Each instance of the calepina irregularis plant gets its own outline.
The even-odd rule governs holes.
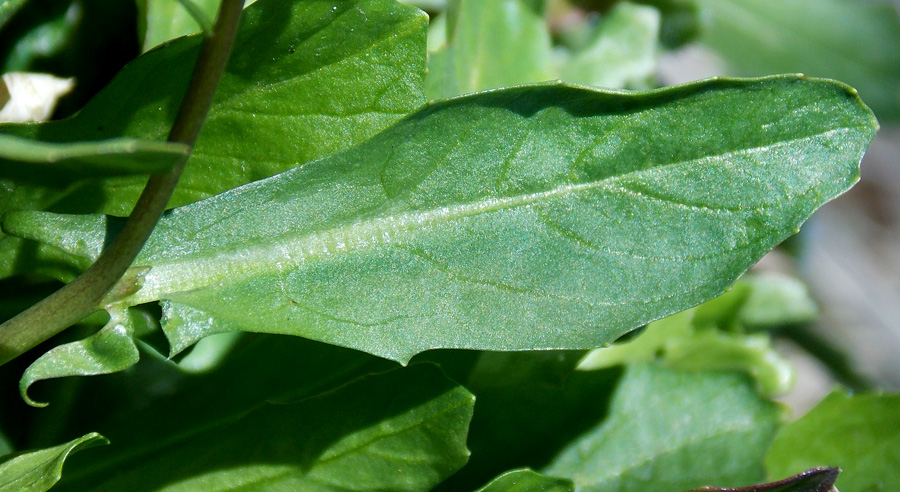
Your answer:
[[[521,0],[453,1],[432,22],[418,7],[389,0],[260,0],[242,10],[243,1],[180,2],[204,32],[171,40],[150,14],[162,3],[146,1],[145,51],[72,117],[54,122],[3,125],[1,274],[10,287],[42,289],[50,278],[67,284],[0,326],[0,357],[9,369],[30,356],[18,375],[21,399],[41,410],[4,410],[3,417],[29,414],[30,430],[4,421],[0,490],[492,490],[663,491],[708,490],[824,492],[834,487],[839,465],[846,469],[844,492],[897,484],[897,396],[835,392],[803,419],[788,425],[784,409],[770,398],[790,385],[790,371],[772,348],[767,328],[808,321],[812,303],[790,278],[741,274],[800,227],[818,207],[849,189],[859,179],[859,163],[879,124],[853,88],[836,81],[789,74],[749,79],[717,78],[655,90],[627,91],[593,86],[649,89],[658,43],[680,43],[703,1],[605,2],[601,26],[576,48],[552,51],[543,2]],[[16,10],[25,2],[6,0],[0,9]],[[833,445],[855,435],[843,452]]]

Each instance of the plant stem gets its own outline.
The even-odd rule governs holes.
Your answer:
[[[167,173],[151,176],[121,232],[91,267],[74,280],[54,293],[0,326],[0,365],[4,364],[96,311],[111,288],[116,284],[132,263],[155,227],[165,209],[188,159],[189,153]],[[178,114],[167,140],[193,146],[208,112],[217,86],[225,67],[238,27],[244,0],[223,0],[211,35],[205,38]]]

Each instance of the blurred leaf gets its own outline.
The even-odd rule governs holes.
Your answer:
[[[162,43],[178,37],[194,33],[202,30],[202,26],[197,22],[197,17],[201,16],[208,22],[214,18],[221,0],[195,0],[191,1],[179,0],[138,0],[139,12],[139,31],[144,52]],[[192,14],[190,5],[197,11]]]
[[[833,487],[840,470],[836,468],[815,468],[776,482],[752,486],[733,488],[702,487],[688,492],[838,492]]]
[[[434,365],[417,365],[403,369],[366,377],[309,398],[268,403],[228,421],[206,425],[162,442],[155,440],[136,443],[136,448],[121,449],[86,472],[61,483],[58,490],[99,491],[147,491],[163,489],[168,491],[281,490],[353,490],[363,483],[366,490],[427,491],[461,466],[466,460],[465,438],[474,399],[466,390],[445,378]]]
[[[788,425],[779,432],[766,457],[766,468],[770,476],[783,476],[817,466],[840,466],[843,470],[836,485],[843,492],[891,491],[900,489],[900,420],[900,394],[864,394],[852,396],[835,390],[805,416]]]
[[[778,406],[759,397],[753,388],[752,382],[738,374],[669,371],[652,364],[636,364],[628,367],[612,400],[609,417],[599,426],[571,443],[544,471],[549,475],[572,478],[578,491],[669,492],[713,483],[729,486],[759,482],[764,475],[762,460],[781,418]]]
[[[106,374],[123,370],[138,362],[139,354],[133,340],[135,329],[135,320],[127,308],[117,306],[109,308],[110,320],[100,331],[86,339],[54,347],[29,366],[20,380],[20,392],[23,399],[32,406],[44,407],[48,404],[33,401],[27,394],[28,388],[37,381],[61,377]]]
[[[838,79],[853,86],[883,121],[900,121],[900,19],[894,5],[889,2],[866,2],[851,0],[697,0],[709,17],[700,40],[717,51],[729,65],[732,75],[753,76],[780,73],[804,73],[811,76]]]
[[[7,22],[28,0],[0,0],[0,28],[2,28]]]
[[[64,462],[71,453],[109,442],[104,437],[93,432],[64,444],[36,451],[26,452],[11,456],[4,457],[0,467],[0,492],[17,492],[21,491],[36,492],[42,492],[48,490],[60,479]]]
[[[653,7],[641,6],[626,1],[617,4],[603,20],[589,45],[577,53],[561,67],[561,78],[567,82],[610,88],[621,88],[644,89],[651,87],[656,68],[657,47],[660,24],[660,12]]]
[[[784,275],[772,273],[748,276],[746,282],[749,287],[749,296],[742,304],[737,317],[742,326],[750,330],[757,330],[777,328],[792,325],[810,323],[816,319],[818,312],[818,308],[804,284],[797,279]]]
[[[16,36],[0,53],[5,51],[2,66],[2,72],[22,72],[33,71],[35,62],[60,54],[72,40],[77,30],[77,22],[82,14],[82,7],[77,1],[63,0],[50,2],[44,1],[40,10],[34,8],[34,1],[24,13],[25,19],[17,18],[22,26],[10,26],[16,28]],[[27,2],[5,2],[1,8],[6,11],[6,4],[11,4],[14,11],[19,11]],[[10,35],[9,31],[4,31],[4,38]]]
[[[574,492],[573,483],[568,480],[545,476],[528,469],[510,471],[501,475],[482,488],[477,492]]]
[[[541,81],[553,78],[549,72],[550,50],[550,35],[543,17],[523,0],[455,0],[451,7],[452,11],[447,18],[448,44],[429,55],[426,92],[429,99],[440,99],[488,89]]]
[[[174,211],[164,217],[123,282],[133,284],[146,266],[151,268],[136,294],[120,299],[132,305],[166,299],[164,327],[175,354],[209,334],[239,330],[292,334],[356,349],[400,361],[431,348],[521,349],[598,347],[645,323],[719,295],[740,274],[798,227],[819,206],[857,181],[859,160],[875,129],[871,114],[845,85],[788,76],[754,80],[714,80],[647,93],[602,92],[556,84],[494,91],[429,105],[368,142],[342,153]],[[98,217],[10,214],[4,224],[5,231],[67,250],[93,236],[101,245],[107,228]],[[41,220],[58,220],[52,235],[41,230]]]
[[[669,49],[674,49],[693,41],[699,36],[703,28],[703,13],[697,0],[633,0],[638,3],[652,6],[659,10],[661,15],[660,40],[663,46]]]
[[[177,162],[188,154],[189,148],[183,144],[122,138],[102,141],[73,143],[67,144],[42,142],[8,135],[0,134],[0,176],[33,176],[37,174],[46,177],[47,172],[55,174],[49,181],[59,179],[60,173],[72,181],[92,175],[144,174],[165,173]]]

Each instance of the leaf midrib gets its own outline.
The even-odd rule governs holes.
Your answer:
[[[379,244],[391,243],[400,235],[441,222],[447,222],[496,211],[532,205],[540,201],[574,193],[607,188],[614,192],[617,182],[646,173],[655,173],[694,164],[711,159],[720,159],[770,150],[803,141],[839,133],[849,133],[857,128],[851,127],[838,127],[798,138],[776,141],[765,145],[716,154],[629,172],[585,183],[565,184],[549,190],[498,198],[485,198],[458,205],[411,211],[393,216],[381,216],[324,230],[314,231],[299,237],[256,238],[251,245],[205,255],[197,254],[171,260],[137,266],[151,266],[150,272],[144,277],[142,288],[126,301],[136,304],[159,300],[167,294],[196,290],[223,281],[235,282],[253,275],[281,270],[301,268],[305,263],[322,257],[345,253]]]

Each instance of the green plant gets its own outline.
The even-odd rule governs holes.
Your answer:
[[[743,272],[798,229],[815,209],[852,187],[878,122],[853,89],[839,82],[797,75],[711,80],[641,92],[595,89],[573,83],[644,89],[652,88],[657,51],[712,32],[709,44],[726,43],[724,33],[702,27],[703,11],[726,18],[739,1],[582,2],[602,13],[601,23],[550,33],[545,2],[529,0],[451,1],[432,22],[416,7],[389,0],[261,0],[246,8],[226,70],[218,81],[242,1],[225,0],[215,26],[210,21],[220,2],[139,1],[143,53],[70,118],[46,123],[2,125],[0,270],[9,320],[0,329],[0,354],[26,403],[51,406],[37,411],[6,395],[1,412],[0,490],[315,490],[477,490],[682,491],[707,485],[751,491],[825,492],[835,483],[836,465],[849,467],[841,490],[889,490],[898,484],[897,395],[832,396],[806,418],[787,425],[784,409],[770,399],[791,385],[791,367],[772,349],[770,330],[808,322],[815,309],[796,279]],[[890,44],[900,35],[878,2],[859,7],[833,0],[805,6],[827,18],[851,11],[858,22],[877,17]],[[877,58],[863,65],[893,91],[898,68]],[[812,442],[820,437],[860,436],[849,455],[845,448]],[[888,122],[896,116],[896,101],[880,97],[874,110]],[[26,1],[0,1],[0,28],[10,17]],[[17,316],[61,281],[69,287]],[[167,41],[203,26],[205,33]],[[836,419],[833,436],[819,430]]]

